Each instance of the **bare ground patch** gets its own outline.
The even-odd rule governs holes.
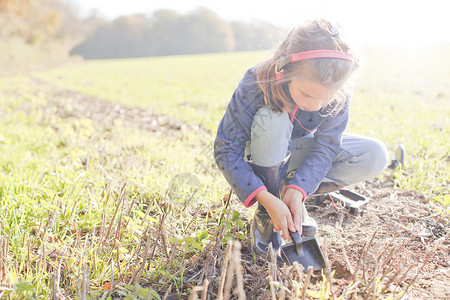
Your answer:
[[[182,133],[182,129],[187,127],[197,129],[201,127],[185,124],[181,121],[162,115],[156,113],[149,109],[126,106],[90,96],[71,89],[63,88],[46,82],[37,78],[31,78],[39,86],[46,89],[45,93],[48,99],[47,107],[43,108],[46,113],[54,113],[63,118],[88,118],[100,125],[107,125],[119,120],[124,123],[130,126],[136,127],[142,130],[164,135],[177,135]]]
[[[359,271],[364,285],[376,271],[379,278],[384,278],[384,284],[392,277],[391,284],[386,285],[386,290],[390,292],[400,291],[411,285],[405,298],[416,299],[432,298],[437,299],[444,299],[450,297],[450,288],[447,283],[450,282],[450,235],[448,215],[442,215],[436,211],[437,205],[431,202],[423,196],[411,191],[398,190],[392,187],[384,187],[382,182],[374,181],[365,184],[356,186],[354,189],[370,198],[370,203],[362,216],[354,216],[347,213],[346,209],[338,211],[331,202],[325,208],[320,207],[311,213],[319,223],[319,237],[328,239],[330,260],[335,270],[336,284],[345,283],[350,279],[353,272],[358,269],[358,260],[363,259],[363,265]],[[364,245],[367,249],[363,253]]]

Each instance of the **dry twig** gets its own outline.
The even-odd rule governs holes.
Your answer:
[[[323,246],[324,254],[325,267],[325,271],[328,278],[329,285],[330,291],[331,296],[332,294],[333,299],[336,299],[336,296],[333,291],[333,284],[331,270],[331,265],[329,261],[328,254],[328,248],[326,238],[324,238]]]
[[[352,267],[348,257],[346,249],[342,236],[341,228],[339,227],[337,231],[338,232],[338,236],[339,242],[341,245],[342,252],[349,271],[350,271],[351,275],[355,274],[354,273],[353,267]]]
[[[188,269],[192,268],[203,255],[207,255],[207,257],[203,267],[200,273],[199,281],[201,283],[206,273],[207,274],[215,277],[215,263],[217,259],[218,251],[219,248],[222,243],[223,237],[225,233],[226,227],[227,222],[224,220],[228,218],[230,211],[230,201],[227,201],[225,208],[222,212],[219,218],[219,224],[223,223],[221,227],[216,230],[214,237],[199,256],[197,259]],[[232,190],[231,188],[227,198],[231,200]],[[209,272],[212,267],[212,272]],[[211,265],[211,261],[213,262]]]
[[[308,268],[307,274],[303,287],[302,293],[301,300],[305,299],[305,298],[307,294],[308,284],[309,286],[310,280],[313,272],[313,268],[314,267],[310,266]]]
[[[367,243],[364,244],[361,250],[359,259],[357,265],[357,266],[353,275],[352,281],[355,282],[356,282],[357,275],[360,268],[362,267],[363,269],[363,276],[366,283],[365,267],[364,266],[366,263],[366,256],[373,241],[376,234],[378,230],[378,228],[377,228],[372,235],[370,240],[368,244]],[[366,244],[367,244],[367,248],[366,245]]]
[[[229,240],[227,244],[224,260],[222,268],[221,273],[220,281],[218,290],[217,297],[218,300],[222,300],[223,298],[223,290],[225,282],[227,272],[231,257],[233,244],[231,239]]]
[[[224,265],[222,269],[217,299],[222,299],[226,300],[230,299],[232,286],[234,275],[236,275],[236,281],[237,283],[235,293],[239,299],[246,299],[244,288],[244,281],[242,273],[243,269],[241,262],[241,244],[237,241],[233,242],[228,242],[226,254],[225,261]]]
[[[240,242],[236,241],[234,243],[232,260],[234,267],[236,275],[237,281],[237,291],[238,299],[240,299],[245,300],[246,298],[244,288],[244,284],[243,273],[242,275],[243,268],[241,264],[241,246]]]

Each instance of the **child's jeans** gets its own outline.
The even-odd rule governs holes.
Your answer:
[[[296,170],[301,164],[313,146],[313,134],[291,140],[291,135],[293,126],[287,113],[279,113],[271,111],[269,107],[265,106],[258,110],[254,117],[251,132],[251,141],[247,143],[246,152],[246,156],[250,154],[254,164],[267,167],[275,166],[283,161],[290,152],[291,154],[288,169],[288,173],[293,170]],[[374,177],[380,173],[386,168],[388,161],[387,151],[385,145],[377,139],[355,134],[344,134],[341,148],[333,162],[331,167],[322,182],[334,182],[349,185],[365,181]]]

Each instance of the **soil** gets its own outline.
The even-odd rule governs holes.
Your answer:
[[[63,118],[88,118],[103,126],[107,126],[111,123],[119,120],[127,125],[136,127],[142,130],[165,135],[180,135],[182,129],[189,126],[178,120],[157,114],[150,109],[126,106],[83,94],[75,90],[60,87],[44,81],[38,78],[32,77],[31,78],[47,96],[48,102],[45,109],[51,110],[51,112]]]
[[[386,177],[357,185],[349,188],[369,199],[368,205],[352,214],[348,207],[341,208],[341,203],[334,203],[329,198],[321,202],[307,201],[307,207],[310,214],[318,222],[318,231],[316,237],[333,272],[332,280],[334,295],[340,295],[351,282],[353,275],[359,280],[358,295],[363,297],[369,295],[373,274],[386,275],[382,285],[387,285],[378,297],[398,296],[400,291],[407,291],[402,299],[450,299],[450,215],[443,215],[436,210],[439,206],[425,197],[412,191],[399,190]],[[157,134],[180,134],[182,128],[190,128],[180,121],[156,114],[149,110],[120,105],[84,95],[76,91],[53,86],[38,79],[34,79],[37,84],[48,88],[46,93],[56,99],[51,104],[57,108],[58,114],[68,117],[87,117],[100,122],[119,119],[126,123]],[[256,262],[250,250],[248,239],[242,241],[242,264],[244,271],[244,289],[248,299],[269,299],[271,294],[268,288],[267,273],[267,261],[259,258]],[[219,268],[224,259],[224,250],[220,249],[215,259]],[[70,111],[59,99],[71,99],[72,103]],[[278,269],[279,276],[289,270],[285,264]],[[289,281],[281,275],[279,281],[288,285]],[[320,281],[321,275],[314,274],[313,281]],[[242,205],[235,199],[233,206]],[[217,288],[217,277],[213,286]],[[390,278],[391,284],[385,284]]]
[[[331,268],[334,295],[350,299],[352,294],[343,294],[344,289],[348,289],[352,282],[353,276],[359,282],[358,297],[376,299],[390,297],[408,299],[450,299],[450,244],[449,215],[443,215],[436,210],[439,206],[423,196],[411,191],[399,190],[386,179],[379,179],[353,186],[348,188],[369,200],[364,209],[353,210],[336,200],[332,201],[329,197],[317,202],[311,199],[307,200],[307,208],[311,217],[319,224],[316,238],[321,247],[323,255]],[[254,265],[248,239],[242,242],[242,264],[244,268],[245,290],[248,299],[271,299],[271,291],[267,289],[268,281],[267,260],[259,259]],[[285,264],[278,267],[278,281],[288,287],[292,287],[292,268]],[[372,283],[375,271],[378,279],[382,277],[381,284],[377,280],[377,285],[384,288],[372,294]],[[321,274],[315,271],[312,282],[321,284]],[[312,290],[319,288],[317,284],[308,288]],[[291,278],[286,278],[285,273],[289,273]],[[305,274],[301,275],[297,275],[305,280]],[[402,297],[401,292],[407,292]]]
[[[321,205],[326,207],[310,207],[311,215],[315,218],[319,225],[318,231],[319,241],[325,239],[329,249],[328,256],[336,272],[334,276],[338,282],[348,280],[350,275],[350,267],[355,271],[364,244],[368,244],[373,239],[366,256],[366,260],[369,265],[366,269],[370,271],[376,263],[376,259],[381,256],[379,268],[383,270],[390,269],[401,272],[394,282],[405,286],[413,284],[404,298],[417,299],[431,298],[436,299],[450,299],[450,293],[450,239],[449,220],[448,215],[444,216],[436,210],[439,206],[423,196],[411,191],[399,190],[389,185],[389,181],[373,180],[356,186],[352,188],[370,200],[366,209],[357,215],[349,214],[349,208],[338,210],[329,200]],[[400,283],[400,276],[405,276]],[[347,259],[351,264],[346,263]]]

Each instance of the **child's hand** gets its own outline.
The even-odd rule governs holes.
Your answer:
[[[286,190],[283,199],[283,201],[289,209],[292,215],[295,228],[299,233],[301,236],[302,230],[302,215],[303,209],[302,205],[303,201],[303,196],[301,192],[295,189],[290,188]]]
[[[294,222],[293,222],[291,213],[289,209],[284,202],[267,191],[262,191],[257,194],[256,198],[259,203],[265,207],[271,219],[271,222],[274,226],[274,232],[282,231],[282,238],[288,239],[290,235],[288,230],[295,232]]]

